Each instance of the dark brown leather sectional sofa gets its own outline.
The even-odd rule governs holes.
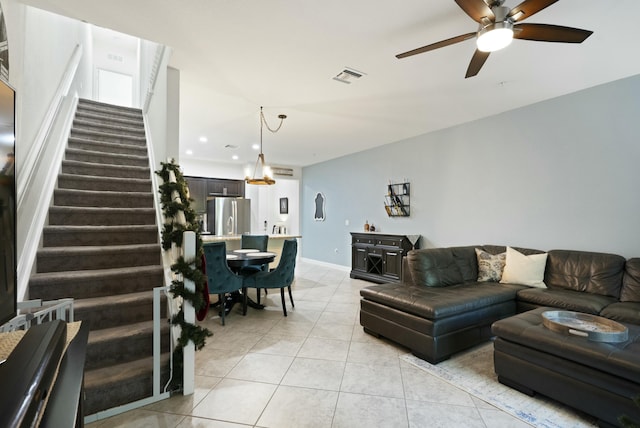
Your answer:
[[[412,250],[408,253],[404,267],[404,277],[402,283],[373,285],[361,290],[361,304],[360,321],[366,332],[387,338],[408,348],[417,356],[434,364],[448,358],[453,354],[492,338],[491,326],[493,322],[538,307],[552,307],[604,316],[611,319],[640,325],[640,258],[626,260],[622,256],[601,253],[565,250],[548,250],[544,279],[547,289],[533,288],[515,284],[504,284],[493,282],[477,282],[478,268],[475,247],[493,254],[504,252],[507,247],[492,245]],[[543,253],[536,249],[515,248],[526,255]]]
[[[432,363],[437,363],[466,348],[473,346],[494,336],[494,367],[499,381],[528,394],[541,393],[596,417],[600,427],[620,426],[619,416],[625,415],[640,421],[640,409],[633,400],[640,395],[640,258],[626,259],[620,255],[568,250],[552,250],[547,253],[544,278],[547,288],[533,288],[521,285],[492,282],[477,282],[478,266],[475,247],[495,255],[505,251],[504,246],[475,246],[416,250],[409,252],[404,265],[405,273],[402,283],[374,285],[362,289],[360,319],[365,331],[378,336],[383,336],[407,347],[416,355]],[[623,343],[612,344],[591,342],[583,337],[559,334],[543,327],[541,313],[551,309],[561,309],[598,315],[623,323],[628,327],[629,339]],[[543,253],[539,250],[515,248],[525,255]]]

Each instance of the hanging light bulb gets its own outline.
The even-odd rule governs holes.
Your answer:
[[[263,113],[263,108],[261,105],[260,112],[260,151],[254,170],[253,177],[246,176],[244,181],[248,184],[259,185],[272,185],[276,183],[272,176],[271,168],[265,164],[265,160],[263,152],[263,127],[266,126],[268,130],[274,133],[278,132],[287,116],[283,114],[278,115],[280,122],[277,128],[271,129],[267,123]],[[258,174],[258,169],[260,168],[261,172],[262,173]]]

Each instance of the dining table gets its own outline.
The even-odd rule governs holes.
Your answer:
[[[239,275],[243,267],[254,266],[261,266],[272,262],[275,260],[276,254],[272,252],[264,252],[257,249],[238,249],[228,251],[226,255],[227,264],[233,272]],[[240,292],[233,292],[226,304],[227,310],[225,314],[229,312],[235,303],[242,303],[242,296]],[[259,304],[249,297],[247,295],[247,305],[255,309],[264,309],[264,305]],[[243,273],[248,271],[246,270],[242,270]],[[258,270],[255,271],[257,274]]]
[[[228,251],[226,255],[228,265],[234,272],[238,273],[241,268],[249,266],[259,266],[273,262],[275,260],[276,254],[272,252],[265,252],[255,249],[239,249]]]

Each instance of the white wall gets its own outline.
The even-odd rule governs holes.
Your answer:
[[[16,125],[19,138],[16,161],[31,149],[40,126],[47,111],[69,60],[76,46],[86,44],[88,35],[88,25],[84,23],[21,4],[12,0],[2,4],[10,11],[5,17],[8,31],[10,58],[10,82],[16,89],[18,111]],[[74,88],[80,96],[87,96],[91,91],[90,64],[86,60],[82,66],[83,80]]]
[[[18,192],[17,234],[18,270],[18,301],[23,300],[26,296],[28,280],[50,200],[50,192],[55,181],[49,178],[56,176],[60,166],[60,159],[66,140],[65,118],[72,115],[77,97],[88,97],[91,92],[91,49],[84,49],[90,42],[90,34],[87,24],[62,17],[9,0],[2,4],[8,32],[10,61],[9,78],[16,91],[16,176]],[[78,50],[85,53],[69,86],[68,92],[61,91],[63,77]],[[55,117],[50,128],[42,127],[46,117]]]
[[[640,241],[638,184],[640,180],[640,79],[639,75],[462,125],[304,168],[301,204],[302,213],[303,257],[347,266],[351,264],[349,231],[362,231],[365,220],[375,225],[378,231],[393,233],[422,234],[423,246],[506,244],[547,250],[559,248],[617,253],[627,257],[640,256]],[[388,218],[383,205],[387,182],[405,179],[411,183],[411,217]],[[313,222],[313,201],[317,191],[326,195],[326,222]]]
[[[153,94],[146,114],[148,129],[147,137],[151,144],[156,164],[154,170],[160,170],[160,162],[165,162],[168,157],[175,156],[172,146],[168,145],[167,127],[168,117],[168,63],[171,52],[167,49],[159,66]],[[142,41],[141,46],[141,59],[142,63],[153,63],[158,47],[156,43],[146,41]],[[152,69],[148,66],[141,70],[142,82],[144,83]],[[145,97],[147,87],[143,86],[146,91],[140,96]]]

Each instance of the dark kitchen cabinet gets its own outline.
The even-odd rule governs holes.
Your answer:
[[[192,207],[197,214],[205,213],[207,208],[207,199],[216,196],[245,197],[245,184],[244,180],[221,179],[189,176],[184,176],[189,188],[191,198],[193,198]]]

